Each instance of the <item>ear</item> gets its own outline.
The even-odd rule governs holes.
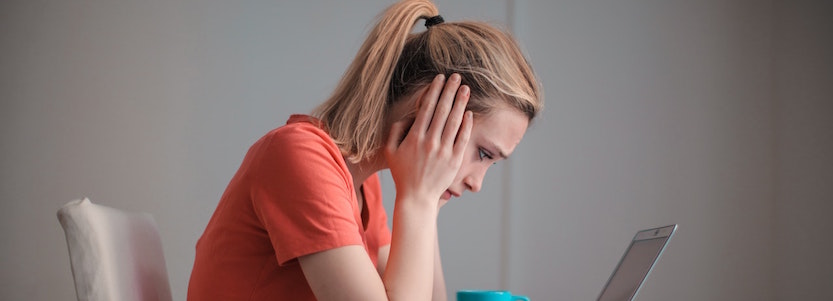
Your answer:
[[[413,95],[417,98],[413,101],[414,105],[412,107],[414,111],[414,112],[418,111],[424,100],[425,96],[425,95],[428,91],[430,86],[430,84],[428,84],[421,88],[416,91]]]
[[[412,96],[414,98],[412,101],[413,103],[409,112],[406,116],[410,118],[415,118],[416,114],[419,110],[425,99],[425,94],[429,91],[430,84],[427,84],[415,91]]]

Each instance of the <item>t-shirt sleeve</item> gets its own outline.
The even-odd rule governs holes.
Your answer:
[[[278,261],[281,265],[300,256],[348,245],[363,245],[362,239],[356,219],[352,197],[354,193],[350,186],[350,173],[345,167],[339,150],[331,141],[325,132],[312,127],[297,126],[281,128],[263,137],[256,147],[252,165],[247,172],[251,186],[251,195],[255,213],[267,231]]]

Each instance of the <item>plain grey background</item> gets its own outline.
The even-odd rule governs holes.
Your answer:
[[[833,300],[833,240],[833,158],[833,5],[828,1],[674,0],[442,1],[437,4],[446,20],[474,19],[488,21],[514,31],[543,83],[547,106],[511,159],[492,168],[481,193],[451,201],[440,214],[440,238],[449,289],[510,289],[538,300],[590,300],[596,297],[634,232],[641,228],[677,223],[681,226],[641,293],[639,300]],[[174,299],[184,301],[196,243],[227,184],[251,143],[294,113],[306,113],[329,95],[375,18],[391,1],[243,1],[191,0],[105,1],[10,0],[0,5],[0,300],[73,300],[75,296],[65,238],[54,213],[66,202],[86,196],[103,205],[153,213],[161,230]],[[392,181],[383,173],[388,210],[392,209]]]

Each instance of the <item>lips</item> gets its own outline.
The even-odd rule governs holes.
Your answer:
[[[441,199],[445,200],[449,200],[451,198],[452,194],[447,190],[442,194]]]
[[[462,195],[459,193],[457,193],[453,191],[449,190],[447,190],[452,196],[456,197],[460,197]]]
[[[452,191],[450,190],[446,190],[441,197],[441,198],[445,200],[449,200],[452,197],[460,197],[460,194]]]

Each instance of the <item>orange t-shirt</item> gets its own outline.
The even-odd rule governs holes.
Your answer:
[[[382,203],[380,183],[377,175],[373,175],[362,184],[367,219],[364,224],[359,210],[352,177],[338,148],[326,131],[320,128],[317,121],[305,115],[292,115],[286,125],[269,132],[250,148],[239,169],[230,182],[196,247],[196,256],[188,288],[188,300],[316,300],[296,259],[301,256],[348,245],[364,245],[372,262],[376,264],[379,247],[390,244],[390,232]]]

